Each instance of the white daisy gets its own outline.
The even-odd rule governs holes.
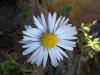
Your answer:
[[[33,16],[34,24],[35,24],[37,28],[34,28],[30,26],[25,26],[26,30],[24,31],[23,32],[24,35],[22,41],[19,42],[23,44],[22,48],[24,48],[27,50],[23,51],[23,55],[27,55],[31,53],[32,53],[32,54],[28,60],[31,64],[37,64],[37,66],[41,65],[42,63],[44,68],[45,68],[47,61],[48,57],[50,57],[51,62],[52,66],[56,67],[57,65],[58,67],[58,61],[63,60],[63,56],[68,57],[68,56],[62,48],[64,48],[66,50],[73,51],[73,47],[77,46],[76,45],[76,42],[72,41],[78,37],[75,37],[76,33],[77,35],[76,27],[74,26],[71,25],[73,24],[68,24],[68,20],[70,19],[65,19],[65,17],[60,16],[58,19],[56,14],[55,12],[52,16],[50,12],[48,15],[48,21],[46,22],[45,18],[42,12],[40,18],[38,15],[37,17]]]

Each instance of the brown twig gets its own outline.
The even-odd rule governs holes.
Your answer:
[[[40,3],[39,5],[39,0],[35,0],[35,15],[36,15],[40,16],[41,12]]]

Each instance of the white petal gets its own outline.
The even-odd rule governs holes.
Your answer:
[[[58,42],[57,46],[59,46],[65,49],[72,51],[73,49],[73,47],[68,46],[64,44]]]
[[[36,62],[37,66],[41,66],[39,65],[41,64],[44,57],[45,51],[43,49],[42,53],[38,56],[38,58]]]
[[[71,27],[72,27],[72,24],[67,24],[64,26]]]
[[[36,38],[25,36],[24,35],[22,41],[40,41],[40,39],[38,38]]]
[[[60,59],[57,54],[56,49],[57,48],[54,48],[53,53],[56,59],[56,60],[60,60]]]
[[[55,51],[58,59],[59,61],[62,60],[63,60],[63,58],[57,47],[55,47]]]
[[[55,32],[55,34],[60,35],[64,32],[66,31],[66,26],[64,25],[65,26],[60,26]],[[68,26],[67,28],[69,28]]]
[[[43,32],[45,32],[45,28],[43,26],[38,20],[35,16],[34,17],[33,15],[34,23],[37,27],[37,28]]]
[[[77,33],[77,31],[75,31],[69,30],[70,31],[67,30],[64,32],[60,34],[71,36],[78,34]]]
[[[55,59],[55,61],[57,61],[55,64],[55,67],[58,66],[58,63],[57,58],[58,60],[57,55],[55,51],[55,48],[53,48],[52,52]]]
[[[40,24],[42,24],[45,30],[46,33],[47,31],[47,27],[45,19],[43,13],[41,13],[41,17],[39,16],[37,16],[38,21],[39,19]]]
[[[52,66],[56,67],[58,65],[57,60],[53,52],[54,49],[50,49],[49,52],[49,54],[51,61]]]
[[[43,51],[43,47],[42,46],[38,48],[31,56],[28,60],[28,62],[32,62],[39,54],[42,49]]]
[[[32,43],[34,41],[29,41],[31,40],[27,41],[19,41],[19,43],[24,44]]]
[[[44,49],[43,46],[40,51],[36,57],[31,61],[31,64],[36,63],[36,61],[38,61],[40,56],[41,56],[42,53]]]
[[[25,29],[28,30],[32,29],[31,25],[27,25],[26,24]]]
[[[42,24],[42,20],[40,16],[37,16],[37,18],[40,23],[41,24]]]
[[[57,48],[62,55],[66,57],[68,57],[68,55],[62,50],[58,47]]]
[[[54,28],[54,24],[55,24],[52,16],[50,12],[48,15],[48,26],[49,32],[53,32]]]
[[[69,34],[68,33],[71,35],[76,35],[77,34],[76,27],[72,26],[74,27],[66,28],[66,30],[61,34],[65,33]]]
[[[64,22],[64,25],[68,23],[69,19],[68,17]]]
[[[56,55],[55,48],[52,48],[52,53],[54,57],[55,61],[55,67],[58,66],[58,62],[57,59],[58,59]]]
[[[48,56],[48,51],[46,49],[45,52],[43,56],[44,56],[43,63],[43,67],[45,68],[47,62]]]
[[[60,22],[59,24],[59,28],[60,27],[64,25],[65,17],[63,17]]]
[[[44,13],[41,13],[41,17],[42,23],[45,29],[45,31],[47,31],[47,27],[45,18],[43,14]]]
[[[33,42],[22,46],[22,48],[26,48],[34,46],[35,47],[42,45],[39,43],[41,42]]]
[[[51,31],[51,22],[52,24],[51,20],[52,22],[51,13],[49,13],[48,16],[48,29],[50,33]]]
[[[64,26],[66,26],[68,28],[72,26],[72,24],[67,24],[67,23],[69,19],[66,19],[66,21],[64,16],[60,21],[59,25],[57,29],[61,28]],[[65,28],[66,27],[63,28],[64,30]]]
[[[72,28],[72,30],[70,26],[70,28],[66,28],[66,29],[62,27],[63,28],[58,30],[54,33],[61,39],[77,39],[77,37],[73,36],[77,34],[77,31]]]
[[[29,41],[29,40],[33,41],[33,38],[28,36],[23,36],[23,41]]]
[[[55,32],[57,28],[62,17],[61,15],[57,20],[55,24],[54,31]]]
[[[51,23],[49,24],[52,24],[48,27],[52,30],[49,32],[53,32],[54,30],[55,25],[56,21],[57,13],[56,15],[56,11],[53,15],[52,17],[51,15]]]
[[[58,36],[60,40],[64,40],[62,39],[66,40],[70,40],[77,39],[77,37],[73,36],[61,35],[63,36]]]
[[[37,16],[37,18],[41,25],[42,24],[43,26],[42,20],[40,16]]]
[[[53,21],[55,25],[56,19],[56,15],[57,17],[56,11],[53,15]]]
[[[26,31],[23,31],[23,34],[33,37],[37,37],[42,35],[42,33],[39,29],[33,28],[30,29]]]
[[[33,45],[32,47],[28,48],[24,51],[23,50],[23,55],[25,55],[29,54],[33,52],[38,48],[41,46],[39,45]]]
[[[59,51],[58,52],[55,46],[55,50],[53,50],[55,54],[56,58],[56,60],[60,61],[61,59],[58,54],[60,53],[58,53]]]
[[[76,35],[77,34],[76,27],[72,26],[74,27],[70,27],[70,23],[69,25],[63,26],[57,29],[58,30],[54,33],[57,35],[61,36],[62,34],[65,35],[69,36]]]
[[[76,46],[76,42],[67,40],[60,40],[59,43],[64,44],[71,47],[75,47]]]

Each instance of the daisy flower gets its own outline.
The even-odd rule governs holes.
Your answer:
[[[77,46],[76,45],[76,42],[72,41],[78,37],[74,36],[77,34],[76,27],[74,26],[71,25],[73,24],[68,24],[68,21],[69,19],[61,16],[57,18],[57,17],[56,13],[53,13],[53,16],[50,12],[48,15],[48,20],[46,20],[43,13],[42,12],[40,18],[38,15],[37,17],[33,16],[34,23],[36,26],[36,28],[34,28],[30,26],[26,26],[25,29],[27,30],[23,31],[23,39],[19,42],[23,44],[22,47],[26,49],[27,50],[23,51],[23,55],[27,55],[31,53],[31,55],[28,60],[31,64],[37,64],[38,67],[39,65],[43,64],[44,69],[46,66],[47,61],[50,56],[50,58],[52,66],[56,67],[57,65],[58,67],[58,61],[64,60],[63,59],[63,57],[68,57],[68,56],[65,51],[66,50],[73,51],[73,47]]]

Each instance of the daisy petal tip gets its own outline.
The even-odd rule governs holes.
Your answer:
[[[38,68],[40,65],[40,64],[36,64]]]
[[[66,53],[65,57],[68,58],[68,55]]]
[[[68,23],[69,19],[69,18],[66,19]]]
[[[24,41],[18,41],[18,43],[22,43]]]
[[[25,34],[25,31],[22,31],[23,34]]]
[[[25,56],[26,54],[27,56],[27,52],[25,51],[21,54]]]
[[[34,16],[33,17],[34,22],[35,22],[37,18]]]
[[[55,12],[52,14],[56,16],[58,14]]]
[[[32,60],[29,58],[27,61],[27,62],[32,64]]]
[[[44,16],[43,12],[42,14],[41,12],[41,16]]]
[[[75,49],[71,48],[73,49],[69,49],[69,51],[73,51]]]
[[[44,70],[46,67],[46,65],[43,65]]]

